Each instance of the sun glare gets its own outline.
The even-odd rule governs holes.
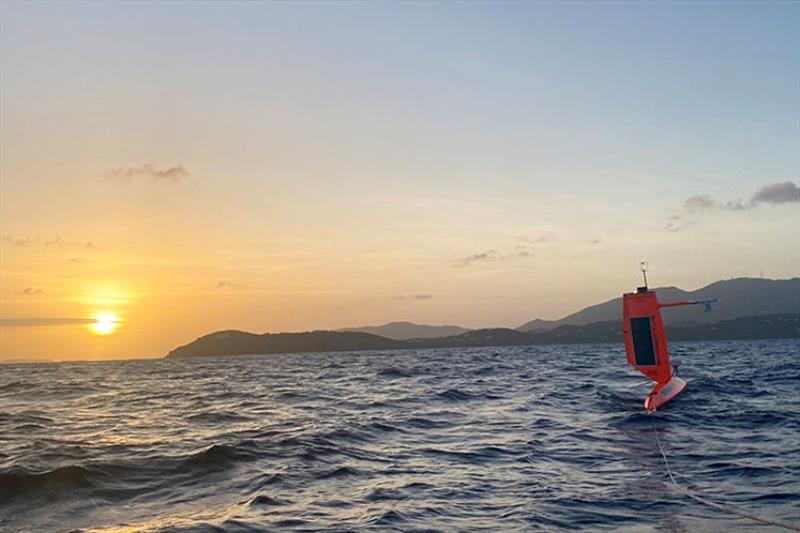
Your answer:
[[[92,332],[97,335],[107,335],[113,333],[118,328],[120,321],[118,317],[110,313],[100,313],[94,316],[95,322],[88,324]]]

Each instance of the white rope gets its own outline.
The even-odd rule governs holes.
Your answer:
[[[664,460],[669,477],[679,491],[692,499],[709,507],[741,517],[765,524],[772,525],[790,530],[800,531],[800,524],[785,522],[768,518],[737,509],[729,505],[720,504],[706,499],[695,494],[688,489],[680,485],[672,473],[667,456],[665,452],[659,436],[657,429],[654,423],[653,428],[658,446],[660,452]]]

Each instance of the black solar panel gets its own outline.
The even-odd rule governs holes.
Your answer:
[[[656,366],[656,357],[652,335],[651,324],[651,317],[638,317],[631,319],[631,330],[634,349],[634,357],[637,366]]]

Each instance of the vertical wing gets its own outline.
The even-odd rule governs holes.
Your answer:
[[[667,382],[671,377],[671,370],[666,335],[660,311],[660,307],[654,291],[645,291],[641,292],[623,294],[623,330],[627,355],[628,363],[651,379],[659,383]]]

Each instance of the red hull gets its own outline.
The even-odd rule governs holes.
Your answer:
[[[677,376],[673,376],[670,380],[664,383],[657,383],[645,400],[644,405],[646,410],[651,411],[658,409],[681,394],[686,387],[687,383]]]

